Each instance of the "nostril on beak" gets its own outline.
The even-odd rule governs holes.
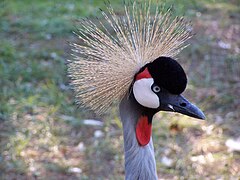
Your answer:
[[[187,104],[185,103],[180,103],[181,108],[182,107],[186,107]]]

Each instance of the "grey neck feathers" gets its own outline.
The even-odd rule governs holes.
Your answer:
[[[141,110],[138,106],[133,98],[130,98],[126,97],[121,101],[120,108],[120,115],[123,126],[124,141],[125,161],[125,176],[126,180],[157,180],[156,165],[154,153],[154,149],[152,139],[152,137],[150,141],[147,146],[140,146],[137,141],[136,136],[135,129],[137,121],[141,114]]]

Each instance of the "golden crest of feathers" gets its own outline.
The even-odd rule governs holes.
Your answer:
[[[109,4],[106,11],[102,11],[103,18],[100,21],[97,17],[94,22],[88,19],[84,19],[80,20],[80,29],[76,34],[80,40],[80,44],[72,43],[73,59],[68,61],[68,74],[71,79],[71,85],[73,86],[78,102],[80,106],[87,107],[99,114],[103,113],[115,101],[121,100],[124,96],[128,92],[135,75],[143,66],[161,56],[174,57],[184,48],[186,47],[185,43],[191,36],[190,24],[181,17],[173,17],[171,9],[165,10],[158,5],[152,6],[150,2],[139,3],[135,1],[127,5],[124,5],[124,14],[120,16],[116,14],[111,5]]]

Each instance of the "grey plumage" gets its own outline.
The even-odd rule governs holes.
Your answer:
[[[122,122],[123,126],[125,159],[125,176],[127,180],[133,180],[137,179],[142,180],[157,180],[156,164],[155,160],[153,143],[151,138],[149,144],[143,147],[141,145],[140,147],[138,142],[137,141],[135,131],[137,122],[142,112],[141,108],[133,99],[132,94],[129,96],[125,96],[121,102],[120,105],[120,115]]]

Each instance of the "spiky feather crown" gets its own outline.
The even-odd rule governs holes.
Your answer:
[[[138,3],[135,1],[129,5],[124,4],[124,16],[118,16],[114,11],[111,5],[109,4],[106,12],[101,11],[104,18],[96,23],[88,19],[84,19],[80,20],[80,28],[77,34],[78,38],[82,41],[81,44],[72,43],[73,50],[73,60],[69,60],[68,67],[68,73],[77,98],[80,106],[87,107],[99,114],[103,113],[115,100],[121,100],[127,92],[128,92],[135,75],[143,66],[161,56],[174,57],[186,46],[184,42],[191,37],[190,24],[185,21],[183,17],[174,17],[170,9],[164,11],[159,4],[155,6],[155,13],[151,15],[152,9],[151,2]]]

